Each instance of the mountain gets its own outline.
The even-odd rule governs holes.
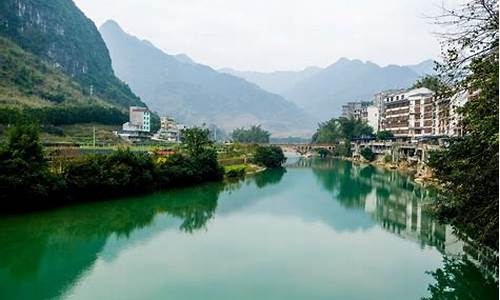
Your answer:
[[[239,71],[228,68],[220,69],[219,71],[243,78],[248,81],[256,84],[265,90],[273,93],[280,94],[289,89],[299,82],[312,76],[321,71],[323,69],[316,67],[309,67],[301,71],[278,71],[269,73],[261,72],[243,71]]]
[[[313,125],[309,117],[294,104],[286,100],[281,96],[267,92],[255,85],[235,76],[219,72],[207,66],[196,63],[182,55],[173,56],[165,53],[148,42],[143,41],[124,32],[116,22],[108,21],[99,28],[111,54],[114,70],[119,77],[130,85],[133,91],[140,95],[152,109],[162,114],[172,115],[180,121],[193,124],[214,123],[228,131],[238,127],[259,124],[274,133],[283,134],[297,133],[304,129],[311,129]]]
[[[277,93],[301,107],[317,121],[325,120],[340,115],[342,105],[350,101],[371,100],[373,95],[381,90],[403,88],[411,86],[418,78],[427,74],[433,74],[434,61],[428,60],[416,65],[406,66],[391,65],[382,67],[370,62],[363,62],[359,60],[350,60],[346,58],[341,58],[335,63],[325,68],[311,67],[299,72],[291,72],[283,71],[267,73],[237,71],[230,69],[220,70],[245,79],[258,85],[264,89]]]
[[[370,62],[363,62],[359,60],[350,60],[346,58],[341,58],[335,63],[325,68],[311,67],[299,72],[282,71],[267,73],[238,71],[230,69],[221,69],[221,71],[238,76],[256,84],[267,91],[274,92],[295,103],[318,121],[322,121],[340,115],[342,105],[350,101],[364,101],[371,100],[373,95],[381,90],[404,88],[411,86],[419,77],[435,74],[433,60],[427,60],[415,65],[402,66],[394,65],[382,67]]]
[[[408,67],[418,74],[422,76],[429,75],[434,75],[437,73],[434,69],[436,61],[429,59],[415,65],[409,65]]]
[[[350,101],[371,100],[373,95],[378,92],[386,89],[405,88],[410,86],[421,76],[408,67],[393,65],[382,67],[370,62],[363,62],[359,60],[350,60],[342,57],[340,60],[312,76],[298,83],[286,91],[282,94],[285,98],[295,103],[320,120],[326,120],[341,113],[341,108],[343,104]]]
[[[123,108],[133,105],[143,105],[139,98],[131,92],[127,85],[118,79],[114,74],[109,53],[94,23],[79,10],[71,0],[1,0],[0,5],[0,36],[6,37],[24,50],[37,56],[51,65],[59,69],[69,77],[80,85],[82,92],[88,94],[92,89],[92,94],[100,97],[110,103],[116,104]]]

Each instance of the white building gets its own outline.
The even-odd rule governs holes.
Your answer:
[[[124,139],[133,142],[139,142],[150,139],[150,135],[149,135],[151,124],[151,112],[145,107],[141,107],[133,106],[129,108],[129,122],[124,123],[122,126],[122,131],[116,134]]]
[[[380,130],[380,114],[379,109],[376,105],[372,105],[367,107],[366,108],[366,120],[364,117],[362,121],[366,121],[373,129],[375,134],[376,133]]]
[[[175,143],[180,141],[180,131],[178,127],[179,126],[176,122],[174,118],[166,116],[160,118],[160,128],[157,133],[153,136],[153,139],[162,141],[173,142]]]
[[[390,131],[397,137],[402,137],[415,138],[427,136],[432,136],[434,131],[434,120],[433,118],[435,93],[431,90],[423,87],[387,95],[384,101],[384,109],[382,119],[381,129]]]
[[[464,132],[463,121],[462,122],[463,116],[457,111],[464,106],[471,96],[467,91],[461,91],[456,94],[451,98],[450,102],[449,123],[449,127],[448,132],[450,136],[456,136],[458,137],[463,136]]]
[[[151,120],[151,113],[146,107],[142,107],[132,106],[129,110],[129,122],[123,124],[122,129],[126,132],[150,132]]]

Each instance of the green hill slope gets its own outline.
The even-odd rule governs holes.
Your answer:
[[[0,5],[0,36],[6,37],[25,50],[36,55],[53,66],[58,68],[81,86],[81,90],[88,94],[92,89],[93,93],[108,102],[125,107],[132,105],[143,105],[139,98],[131,92],[127,85],[115,77],[111,64],[109,53],[94,23],[83,14],[71,0],[1,0]]]
[[[126,109],[115,104],[111,104],[98,97],[83,94],[80,84],[70,78],[61,71],[34,55],[25,51],[12,42],[0,36],[0,123],[6,124],[14,122],[22,115],[39,121],[43,124],[49,124],[56,125],[95,122],[106,124],[119,124],[127,119]]]

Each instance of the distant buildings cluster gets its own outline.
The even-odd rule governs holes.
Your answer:
[[[154,140],[178,143],[180,142],[182,130],[187,128],[185,125],[177,123],[174,118],[168,116],[160,117],[160,128],[157,133],[154,134],[152,139]]]
[[[122,125],[122,130],[117,133],[119,136],[131,142],[141,142],[149,140],[153,140],[177,143],[180,142],[181,134],[182,131],[188,127],[177,123],[174,118],[166,116],[160,118],[160,129],[155,134],[151,134],[151,112],[145,107],[130,106],[129,111],[129,121]]]
[[[373,128],[375,132],[384,131],[389,131],[393,133],[395,137],[402,138],[415,139],[427,137],[448,136],[463,136],[462,118],[457,109],[462,106],[467,102],[470,97],[466,92],[459,93],[450,98],[444,98],[436,97],[435,92],[427,88],[423,87],[405,90],[393,90],[381,92],[375,95],[372,102],[352,102],[348,103],[342,107],[342,117],[355,118],[366,122]]]

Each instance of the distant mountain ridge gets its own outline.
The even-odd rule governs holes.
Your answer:
[[[292,87],[299,82],[308,78],[320,72],[322,69],[318,67],[309,67],[301,71],[279,71],[267,73],[263,72],[243,71],[239,71],[228,68],[219,69],[219,71],[243,78],[248,81],[256,84],[262,88],[272,93],[281,94]]]
[[[227,69],[221,70],[243,78],[248,81],[254,83],[267,90],[276,92],[304,109],[318,121],[324,120],[340,115],[342,104],[351,101],[363,101],[370,100],[375,93],[388,89],[406,88],[410,86],[419,78],[427,74],[434,74],[434,60],[427,60],[415,65],[404,66],[392,65],[381,67],[371,62],[363,62],[359,60],[353,60],[342,58],[333,64],[325,68],[312,67],[300,72],[273,72],[269,73],[253,72],[243,72]]]
[[[124,32],[116,22],[110,20],[101,26],[100,31],[109,49],[116,74],[123,80],[154,110],[162,114],[169,114],[184,122],[195,124],[214,123],[229,131],[238,127],[260,124],[265,128],[275,133],[291,134],[306,129],[312,129],[313,125],[312,119],[295,105],[278,95],[267,92],[255,85],[235,76],[218,72],[207,66],[196,63],[185,55],[169,55],[152,45]]]

